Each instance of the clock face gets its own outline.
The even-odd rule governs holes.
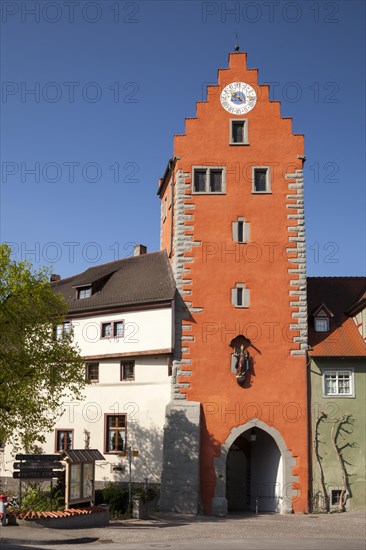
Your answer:
[[[257,99],[256,92],[249,84],[242,82],[235,82],[226,86],[221,92],[220,99],[223,108],[230,113],[240,115],[247,113],[255,107]]]

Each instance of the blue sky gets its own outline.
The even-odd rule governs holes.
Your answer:
[[[159,249],[159,202],[156,196],[157,184],[172,153],[173,133],[184,133],[184,118],[195,116],[195,102],[204,98],[206,84],[217,82],[217,68],[227,67],[228,54],[233,48],[237,31],[241,50],[248,52],[248,67],[259,69],[259,83],[272,83],[271,98],[282,101],[281,115],[293,117],[293,132],[306,134],[305,197],[308,262],[308,275],[365,275],[365,3],[361,1],[248,1],[240,2],[158,1],[82,1],[64,0],[44,2],[2,0],[1,8],[1,240],[12,243],[14,259],[30,259],[36,266],[53,265],[53,271],[66,277],[94,265],[131,255],[133,243],[147,244],[149,252]]]

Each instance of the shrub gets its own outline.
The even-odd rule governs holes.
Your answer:
[[[95,495],[95,500],[97,505],[104,503],[108,504],[112,515],[121,514],[126,514],[128,507],[128,498],[129,496],[128,489],[124,489],[115,483],[109,482],[105,488],[100,490],[96,490]]]

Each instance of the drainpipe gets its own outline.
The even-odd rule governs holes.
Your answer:
[[[308,353],[312,348],[308,344],[308,348],[306,351],[306,384],[307,406],[307,440],[308,462],[308,508],[309,512],[313,512],[313,477],[312,454],[312,410],[311,401],[312,397],[311,390],[311,383],[310,372],[311,358]]]

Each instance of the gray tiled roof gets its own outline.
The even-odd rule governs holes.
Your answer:
[[[77,275],[51,283],[53,292],[62,294],[69,306],[69,313],[84,312],[113,307],[139,305],[168,301],[174,299],[175,289],[175,282],[167,254],[163,251],[128,258],[93,267]],[[85,286],[93,284],[94,291],[92,297],[76,300],[76,287]]]

